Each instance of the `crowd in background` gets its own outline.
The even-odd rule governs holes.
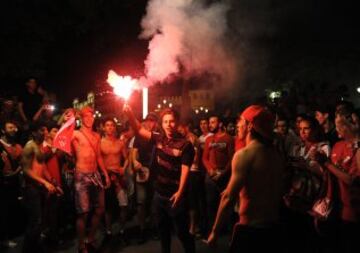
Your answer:
[[[239,134],[242,118],[256,126],[253,135],[275,148],[283,161],[285,169],[281,177],[283,187],[278,207],[279,216],[275,220],[280,229],[276,230],[283,252],[320,252],[340,250],[347,253],[354,249],[360,229],[360,186],[359,121],[358,113],[351,102],[345,101],[329,104],[291,104],[287,101],[262,101],[261,105],[275,115],[270,136],[263,136],[260,126],[269,122],[254,122],[239,111],[228,117],[222,117],[223,113],[213,114],[194,120],[179,121],[174,110],[157,113],[152,112],[141,122],[137,122],[130,112],[128,127],[119,128],[113,117],[106,117],[95,127],[89,117],[93,119],[94,111],[89,107],[73,113],[80,119],[81,124],[76,126],[75,137],[80,146],[70,155],[52,146],[56,133],[66,121],[66,114],[55,115],[54,96],[41,89],[34,78],[30,78],[18,98],[7,97],[2,99],[0,115],[1,134],[0,145],[0,193],[2,201],[0,235],[1,247],[17,247],[14,235],[25,233],[23,252],[37,252],[55,250],[77,233],[80,252],[91,252],[97,247],[95,233],[98,229],[98,224],[103,224],[104,242],[116,234],[125,246],[134,239],[140,244],[151,238],[160,237],[162,252],[170,252],[170,222],[175,224],[177,234],[183,245],[185,252],[195,252],[194,239],[207,239],[213,230],[222,196],[232,177],[233,158],[248,146],[247,140]],[[84,161],[80,162],[83,143],[88,143],[86,152],[93,152],[92,143],[99,143],[99,153],[95,149],[98,170],[102,175],[89,178],[87,183],[104,189],[104,198],[97,191],[84,194],[84,173],[77,173]],[[326,198],[331,202],[332,209],[328,216],[318,216],[313,208],[317,202]],[[227,224],[235,224],[238,219],[239,208],[244,208],[241,195],[234,203],[232,210],[226,218]],[[174,127],[165,125],[166,115],[172,115],[176,124],[176,135],[166,135],[166,131]],[[130,233],[129,222],[134,217],[136,221],[136,233]],[[187,178],[182,186],[183,164],[188,168]],[[88,123],[90,138],[80,130]],[[229,226],[223,226],[219,233],[229,233]],[[88,212],[95,212],[87,226]],[[96,199],[96,206],[92,201],[84,202],[87,198]],[[83,231],[90,227],[89,235]],[[179,155],[170,150],[180,150]],[[248,210],[250,216],[254,210]],[[259,223],[261,227],[268,224]]]

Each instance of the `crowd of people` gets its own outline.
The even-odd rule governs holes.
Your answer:
[[[251,105],[239,113],[234,123],[214,114],[201,118],[196,125],[180,120],[176,110],[167,108],[159,113],[150,112],[142,122],[137,120],[129,104],[120,109],[127,117],[129,127],[120,131],[113,117],[104,117],[99,127],[94,127],[94,108],[86,106],[79,110],[69,108],[55,118],[52,98],[39,88],[35,79],[31,78],[26,82],[26,89],[19,97],[16,104],[12,98],[3,99],[0,114],[1,131],[0,148],[0,195],[2,201],[0,235],[1,247],[18,247],[10,228],[16,223],[14,214],[21,205],[26,215],[22,252],[49,252],[61,246],[69,227],[76,231],[78,252],[95,252],[99,245],[96,233],[103,227],[104,241],[115,236],[126,246],[129,242],[127,221],[134,217],[137,225],[136,240],[140,245],[151,237],[159,237],[161,252],[170,253],[173,227],[186,253],[196,252],[194,240],[201,239],[211,247],[216,247],[217,239],[223,234],[232,232],[229,252],[256,252],[264,247],[285,252],[350,252],[357,248],[357,234],[360,230],[360,175],[359,160],[360,122],[358,114],[351,102],[343,101],[328,107],[314,105],[306,111],[290,113],[283,108],[264,104]],[[75,116],[80,123],[71,134],[71,153],[53,147],[54,140],[59,129]],[[118,224],[118,230],[114,230],[114,223]]]

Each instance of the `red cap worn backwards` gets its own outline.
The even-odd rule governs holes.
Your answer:
[[[251,105],[245,109],[241,115],[245,120],[252,123],[253,125],[254,130],[262,136],[268,139],[272,139],[273,138],[274,116],[268,109],[262,106],[258,105]]]

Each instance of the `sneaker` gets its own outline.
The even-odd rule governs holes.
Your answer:
[[[111,237],[112,235],[112,231],[110,230],[106,230],[106,235],[107,237]]]
[[[113,236],[112,232],[110,230],[106,230],[102,244],[103,244],[103,245],[108,243],[108,242],[112,240]]]
[[[125,246],[128,246],[129,245],[129,241],[126,234],[124,230],[122,230],[124,229],[120,230],[119,235],[118,234],[121,243]]]
[[[157,241],[160,240],[160,238],[157,232],[155,231],[153,231],[151,237],[153,238],[151,239]]]
[[[44,240],[48,239],[48,236],[45,232],[41,232],[40,236],[40,240],[42,241],[46,241]]]
[[[0,243],[5,247],[8,248],[14,248],[19,244],[14,241],[10,240]]]

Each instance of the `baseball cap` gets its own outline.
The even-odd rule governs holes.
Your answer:
[[[251,105],[245,109],[241,115],[245,120],[252,123],[253,125],[254,130],[262,136],[268,139],[272,139],[273,137],[274,115],[266,108],[262,106],[258,105]]]

